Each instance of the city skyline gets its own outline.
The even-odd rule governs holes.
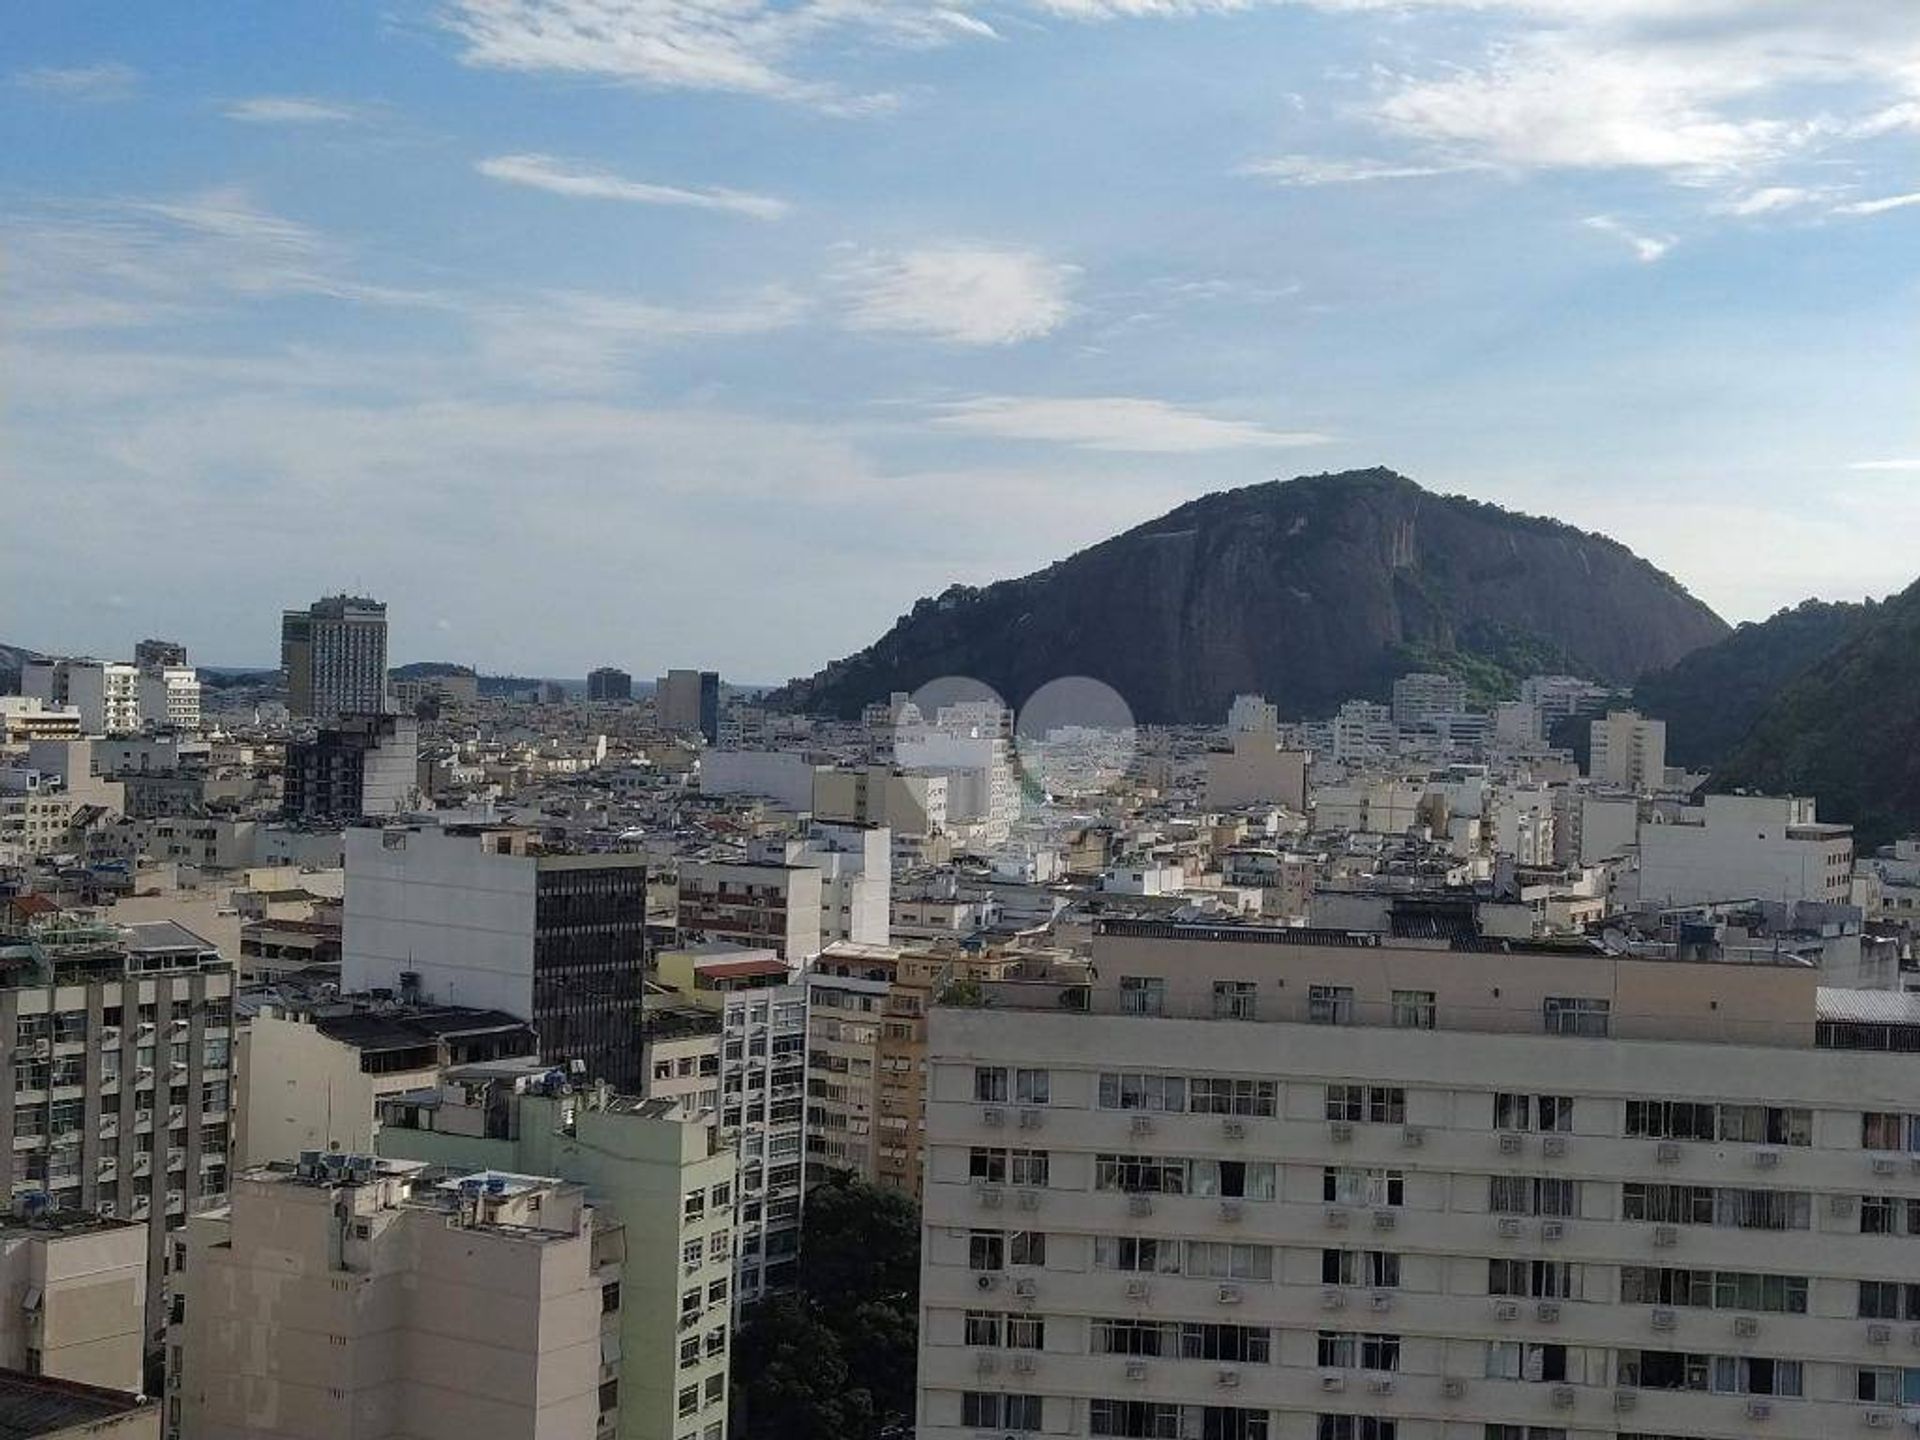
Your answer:
[[[85,5],[35,7],[17,26],[0,97],[18,159],[5,188],[7,487],[39,512],[36,544],[11,567],[5,642],[95,652],[156,625],[214,664],[271,663],[273,609],[346,588],[392,604],[395,656],[578,673],[611,659],[645,672],[684,662],[774,682],[859,648],[923,594],[1025,573],[1203,493],[1280,476],[1384,463],[1422,482],[1608,533],[1675,575],[1729,620],[1756,619],[1803,598],[1880,596],[1909,584],[1920,443],[1912,418],[1912,140],[1920,112],[1920,36],[1881,3],[1493,3],[786,7],[469,0],[398,17],[365,4],[247,19],[211,6],[184,21]],[[87,555],[117,554],[111,584],[60,583]],[[177,565],[198,548],[221,556],[219,570]]]

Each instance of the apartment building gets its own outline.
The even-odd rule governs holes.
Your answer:
[[[22,669],[21,694],[50,709],[70,707],[78,712],[84,734],[90,735],[120,735],[140,732],[142,722],[140,684],[141,672],[135,665],[87,658],[37,658],[27,660]]]
[[[35,1199],[17,1202],[13,1214],[0,1217],[0,1363],[13,1370],[136,1393],[143,1387],[144,1340],[142,1318],[147,1292],[148,1245],[145,1226],[82,1212],[48,1210]]]
[[[143,725],[150,728],[163,728],[186,732],[197,732],[201,726],[202,696],[196,669],[182,664],[136,665],[139,714]]]
[[[1898,1427],[1920,1391],[1920,1162],[1911,1050],[1920,1045],[1920,1008],[1911,997],[1824,989],[1809,964],[1618,956],[1582,946],[1388,941],[1374,935],[1108,921],[1096,932],[1091,969],[986,987],[985,1005],[936,1008],[930,1038],[919,1433],[923,1440],[1033,1434],[1221,1440],[1726,1440],[1765,1435],[1815,1440]]]
[[[283,611],[281,631],[281,666],[289,713],[296,718],[330,721],[344,714],[379,713],[387,709],[387,650],[388,624],[385,603],[366,598],[340,595],[321,599],[304,609]]]
[[[619,1440],[725,1440],[729,1381],[736,1151],[718,1129],[715,1113],[691,1114],[675,1100],[614,1096],[601,1085],[576,1093],[557,1075],[522,1061],[448,1068],[438,1085],[382,1100],[381,1154],[453,1165],[550,1173],[583,1186],[599,1214],[622,1223],[627,1240],[619,1278],[619,1325],[610,1353],[619,1370]]]
[[[341,984],[349,992],[383,990],[402,999],[498,1010],[534,1023],[544,1058],[636,1094],[642,1087],[639,1046],[646,883],[645,863],[629,854],[550,854],[530,831],[505,827],[394,825],[347,830]]]
[[[770,948],[782,958],[798,963],[810,959],[823,946],[823,870],[816,866],[791,862],[783,852],[752,861],[683,861],[678,868],[678,923],[682,936],[695,941],[726,942],[741,946]]]
[[[0,932],[0,1090],[12,1103],[0,1106],[0,1166],[6,1193],[23,1205],[141,1222],[146,1230],[148,1334],[158,1333],[166,1233],[227,1189],[231,1093],[233,975],[227,962],[204,939],[171,921],[118,927],[56,911],[23,914],[16,907]]]
[[[654,696],[658,722],[663,730],[684,734],[699,733],[711,745],[718,743],[720,699],[720,678],[718,673],[675,668],[656,681]]]
[[[1391,719],[1397,727],[1408,729],[1431,725],[1442,717],[1458,714],[1466,709],[1467,693],[1465,682],[1457,677],[1433,673],[1412,673],[1400,677],[1393,682],[1391,700]]]
[[[1610,711],[1604,718],[1591,721],[1589,775],[1597,782],[1639,795],[1652,793],[1663,787],[1666,767],[1666,722],[1647,718],[1633,711]]]
[[[1851,892],[1854,846],[1851,826],[1819,823],[1813,798],[1710,794],[1702,805],[1641,821],[1638,831],[1639,856],[1638,891],[1640,902],[1670,906],[1739,899],[1848,903]]]
[[[0,1432],[13,1440],[160,1440],[162,1414],[159,1402],[140,1394],[70,1380],[0,1369]]]
[[[453,1175],[423,1164],[345,1155],[309,1155],[296,1165],[249,1170],[238,1179],[228,1207],[194,1218],[181,1241],[181,1273],[169,1338],[168,1434],[186,1440],[594,1440],[617,1431],[620,1396],[608,1338],[619,1333],[621,1228],[603,1223],[578,1186],[555,1179],[490,1171]]]
[[[827,946],[806,973],[808,1008],[806,1143],[810,1182],[817,1183],[836,1171],[873,1184],[878,1179],[876,1119],[883,1019],[898,969],[900,952],[890,947],[840,942]]]
[[[615,667],[603,666],[590,671],[587,677],[587,699],[596,702],[624,702],[632,699],[632,678],[630,673]]]
[[[312,824],[355,822],[368,817],[382,817],[420,807],[418,724],[410,715],[352,715],[320,728],[313,738],[287,744],[281,815],[286,820]]]
[[[649,1016],[654,1028],[649,1033],[649,1098],[684,1097],[692,1090],[695,1109],[717,1088],[721,1132],[739,1152],[739,1177],[736,1195],[736,1299],[744,1305],[792,1284],[797,1264],[806,1169],[807,987],[795,969],[769,950],[750,951],[722,945],[661,952],[656,959],[656,981],[674,1004],[703,1010],[718,1018],[717,1032]],[[717,1081],[707,1072],[705,1055],[717,1046]],[[663,1063],[675,1067],[673,1077],[659,1076]]]

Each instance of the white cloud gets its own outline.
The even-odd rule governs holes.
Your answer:
[[[1241,173],[1292,186],[1312,187],[1434,177],[1483,167],[1466,163],[1399,163],[1366,158],[1339,158],[1304,155],[1285,155],[1248,163]]]
[[[957,245],[898,252],[860,252],[839,263],[828,277],[830,286],[844,298],[846,324],[853,329],[918,333],[965,345],[1003,345],[1047,336],[1062,325],[1072,311],[1068,296],[1078,270],[1026,250]]]
[[[1920,457],[1914,458],[1895,458],[1859,461],[1853,462],[1847,467],[1851,470],[1869,472],[1897,472],[1920,471]]]
[[[1585,218],[1582,223],[1590,229],[1616,237],[1630,246],[1640,261],[1650,263],[1660,260],[1670,251],[1675,242],[1672,236],[1658,237],[1638,233],[1612,216],[1594,215]]]
[[[107,101],[127,98],[137,89],[140,79],[139,71],[121,62],[103,62],[91,65],[72,67],[44,67],[15,72],[11,78],[16,86],[63,98],[87,101]]]
[[[1862,217],[1872,216],[1920,204],[1920,192],[1914,192],[1836,206],[1834,214]]]
[[[1227,450],[1300,447],[1327,442],[1332,437],[1311,431],[1276,431],[1254,422],[1221,418],[1152,399],[1123,397],[1053,398],[983,397],[944,405],[933,423],[944,428],[1000,438],[1047,441],[1093,451],[1174,454]]]
[[[1835,192],[1829,188],[1814,188],[1795,186],[1767,186],[1731,197],[1716,208],[1722,213],[1742,218],[1758,217],[1826,202]]]
[[[272,124],[322,124],[351,122],[360,119],[360,112],[353,107],[302,97],[261,96],[238,100],[227,106],[223,112],[228,118],[249,123]]]
[[[694,189],[636,181],[601,170],[578,166],[543,154],[525,153],[488,157],[476,163],[480,173],[494,179],[574,198],[607,199],[643,204],[694,208],[732,213],[759,219],[778,219],[790,210],[786,202],[772,197],[721,188]]]

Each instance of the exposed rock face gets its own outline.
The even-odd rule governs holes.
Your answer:
[[[1459,497],[1440,497],[1387,470],[1371,470],[1274,482],[1207,496],[1027,577],[922,600],[872,647],[773,693],[771,704],[853,715],[865,703],[951,673],[983,679],[1015,705],[1050,678],[1081,673],[1114,685],[1144,723],[1218,720],[1236,692],[1261,691],[1291,715],[1323,713],[1350,696],[1382,695],[1396,673],[1438,665],[1482,676],[1555,668],[1622,685],[1726,634],[1727,626],[1675,581],[1612,540]]]
[[[1859,633],[1793,679],[1764,708],[1739,746],[1713,773],[1714,790],[1738,788],[1816,796],[1822,819],[1854,824],[1861,851],[1920,831],[1920,587],[1920,583],[1875,607]]]

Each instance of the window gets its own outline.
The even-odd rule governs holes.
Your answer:
[[[969,1346],[1000,1347],[1003,1339],[1003,1318],[999,1313],[967,1311],[964,1320],[964,1343]]]
[[[1180,1241],[1148,1238],[1096,1236],[1094,1243],[1095,1268],[1133,1273],[1179,1274],[1181,1270]]]
[[[1038,1396],[984,1392],[962,1392],[962,1424],[967,1427],[988,1430],[1039,1431],[1042,1420],[1042,1398]]]
[[[1920,1116],[1891,1112],[1868,1112],[1862,1115],[1862,1148],[1874,1150],[1912,1151],[1920,1149]]]
[[[705,1198],[703,1192],[696,1191],[686,1195],[684,1199],[683,1212],[684,1219],[689,1222],[701,1219],[705,1212]]]
[[[1404,1123],[1406,1112],[1405,1090],[1400,1087],[1335,1084],[1327,1086],[1326,1117],[1333,1121],[1365,1121],[1373,1123]]]
[[[1393,1027],[1430,1030],[1435,1028],[1436,1014],[1436,995],[1433,991],[1395,990],[1392,995],[1391,1023]]]
[[[1186,1246],[1186,1273],[1196,1277],[1229,1280],[1266,1281],[1272,1279],[1272,1250],[1270,1246],[1221,1242],[1187,1241]]]
[[[1572,1097],[1556,1095],[1497,1092],[1494,1098],[1494,1128],[1500,1130],[1533,1131],[1568,1133],[1572,1130]]]
[[[1498,1296],[1556,1299],[1579,1299],[1580,1270],[1567,1262],[1517,1259],[1495,1259],[1489,1261],[1488,1294]]]
[[[1104,1440],[1269,1440],[1269,1417],[1266,1411],[1224,1406],[1179,1405],[1165,1402],[1098,1398],[1089,1402],[1089,1433]]]
[[[1865,1402],[1892,1405],[1920,1405],[1920,1369],[1885,1367],[1862,1367],[1856,1373],[1856,1398]]]
[[[1102,1191],[1178,1194],[1187,1193],[1187,1160],[1139,1156],[1101,1155],[1096,1158],[1094,1189]]]
[[[1356,1122],[1364,1118],[1366,1098],[1366,1087],[1361,1085],[1333,1084],[1326,1087],[1325,1117],[1330,1121]]]
[[[1157,1322],[1128,1319],[1098,1319],[1092,1322],[1091,1335],[1092,1353],[1141,1357],[1171,1356],[1175,1353],[1180,1327],[1171,1322]]]
[[[1883,1196],[1862,1197],[1860,1209],[1860,1233],[1865,1234],[1896,1235],[1904,1236],[1920,1234],[1920,1202]]]
[[[1099,1104],[1101,1108],[1176,1113],[1186,1110],[1186,1080],[1182,1077],[1151,1074],[1142,1072],[1104,1072],[1099,1077]]]
[[[1317,1364],[1324,1368],[1352,1368],[1356,1363],[1359,1347],[1358,1333],[1321,1331],[1318,1335]]]
[[[695,1415],[699,1408],[699,1389],[697,1385],[682,1387],[677,1396],[677,1414],[683,1418]]]
[[[1719,1108],[1719,1138],[1724,1141],[1803,1147],[1811,1145],[1811,1113],[1808,1109],[1749,1105],[1722,1104]]]
[[[1567,1440],[1567,1432],[1564,1428],[1504,1423],[1489,1423],[1484,1428],[1484,1440]]]
[[[1009,1097],[1009,1071],[1004,1067],[974,1067],[974,1098],[977,1102],[1005,1104]]]
[[[1803,1377],[1801,1361],[1742,1356],[1723,1356],[1713,1359],[1712,1390],[1721,1393],[1798,1397],[1803,1394]]]
[[[683,1266],[686,1271],[691,1272],[698,1269],[702,1264],[705,1251],[704,1243],[698,1236],[683,1242]]]
[[[1126,1014],[1159,1016],[1165,1014],[1165,979],[1157,977],[1122,976],[1120,980],[1121,1013]]]
[[[1757,1189],[1722,1188],[1715,1192],[1715,1224],[1719,1226],[1771,1230],[1804,1230],[1810,1228],[1811,1198],[1808,1193]]]
[[[1578,1181],[1548,1177],[1492,1176],[1490,1180],[1489,1210],[1496,1214],[1573,1217],[1579,1214]]]
[[[1191,1082],[1192,1113],[1246,1116],[1271,1118],[1276,1114],[1277,1084],[1268,1080],[1221,1079],[1196,1078]]]
[[[1271,1162],[1252,1162],[1233,1160],[1196,1160],[1191,1163],[1192,1194],[1261,1200],[1273,1200],[1276,1196],[1276,1166]]]
[[[1251,1020],[1257,1018],[1257,986],[1252,981],[1215,980],[1212,987],[1214,1019]]]
[[[1186,1323],[1179,1327],[1179,1355],[1184,1359],[1237,1363],[1266,1364],[1271,1360],[1272,1331],[1264,1327],[1250,1327],[1228,1324]]]
[[[1390,1252],[1329,1249],[1322,1251],[1322,1283],[1327,1285],[1396,1288],[1400,1285],[1400,1256]]]
[[[1010,1152],[1010,1177],[1014,1185],[1044,1189],[1049,1183],[1049,1152],[1037,1150],[1025,1150],[1017,1149]]]
[[[1626,1105],[1625,1133],[1628,1137],[1679,1140],[1713,1140],[1716,1133],[1715,1107],[1704,1103],[1662,1100],[1629,1100]]]
[[[1324,1415],[1317,1417],[1315,1440],[1397,1440],[1397,1421],[1370,1416]]]
[[[680,1341],[678,1357],[678,1368],[689,1368],[699,1363],[701,1356],[701,1340],[698,1334],[684,1336]]]
[[[1712,1224],[1714,1214],[1714,1192],[1712,1187],[1628,1182],[1623,1185],[1622,1218],[1626,1220],[1666,1224]]]
[[[1689,1353],[1652,1350],[1620,1351],[1617,1363],[1618,1382],[1622,1387],[1658,1390],[1681,1390],[1704,1391],[1709,1388],[1710,1361],[1708,1356]]]
[[[1859,1284],[1858,1314],[1861,1318],[1903,1320],[1920,1320],[1920,1285],[1899,1282],[1861,1280]]]
[[[1011,1349],[1044,1350],[1045,1322],[1044,1317],[1025,1313],[1006,1316],[1006,1346]]]
[[[1048,1104],[1050,1095],[1050,1071],[1043,1069],[1020,1068],[1014,1071],[1014,1099],[1017,1104],[1036,1106]]]
[[[1350,986],[1310,985],[1308,997],[1308,1019],[1310,1023],[1338,1025],[1353,1024],[1354,989]]]
[[[1604,1038],[1609,1032],[1610,1002],[1603,999],[1580,997],[1547,997],[1544,1002],[1545,1030],[1547,1034]]]
[[[1396,1335],[1369,1334],[1361,1336],[1360,1351],[1360,1367],[1365,1370],[1385,1372],[1397,1371],[1400,1355],[1400,1337]]]
[[[1488,1342],[1485,1372],[1488,1379],[1539,1382],[1559,1382],[1567,1379],[1567,1350],[1564,1345],[1509,1341]]]
[[[1005,1236],[1001,1231],[975,1231],[969,1235],[969,1268],[976,1271],[998,1271],[1005,1268],[1006,1250]]]
[[[1323,1172],[1323,1200],[1335,1204],[1362,1206],[1398,1206],[1404,1203],[1404,1172],[1397,1170],[1326,1167]]]
[[[1014,1231],[1007,1238],[1007,1260],[1010,1266],[1043,1268],[1046,1263],[1046,1234],[1042,1232],[1024,1231]]]
[[[974,1146],[970,1151],[969,1162],[969,1178],[975,1182],[994,1183],[1005,1183],[1007,1176],[1007,1150]]]

